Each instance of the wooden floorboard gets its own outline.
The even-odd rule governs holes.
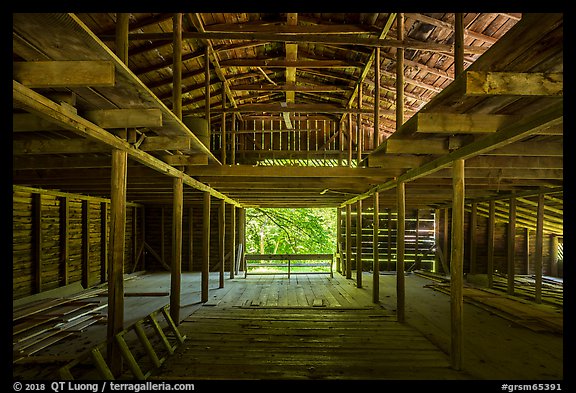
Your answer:
[[[356,288],[354,282],[341,277],[294,275],[288,280],[286,276],[251,276],[230,280],[227,285],[240,286],[244,289],[230,289],[216,306],[201,306],[180,324],[179,329],[188,338],[150,379],[224,379],[228,380],[307,379],[470,379],[469,375],[452,369],[447,355],[416,330],[405,324],[398,323],[394,314],[372,303],[369,291]]]

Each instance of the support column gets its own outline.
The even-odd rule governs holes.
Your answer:
[[[201,280],[201,302],[208,302],[209,282],[209,273],[210,251],[210,214],[211,196],[209,192],[205,191],[203,193],[203,241],[202,245],[203,251],[202,267]]]
[[[226,203],[223,199],[220,201],[218,222],[219,226],[219,259],[220,263],[219,276],[219,288],[224,288],[225,257],[226,252],[225,247],[225,215]]]
[[[359,167],[362,159],[363,147],[363,136],[361,119],[362,99],[362,84],[358,84],[358,88],[357,103],[358,107],[357,122],[357,167]]]
[[[183,216],[183,182],[182,178],[173,178],[173,205],[172,228],[172,249],[171,272],[170,308],[170,315],[175,324],[179,326],[180,320],[181,277],[182,251],[182,230],[183,226],[182,222]]]
[[[473,202],[471,205],[470,221],[469,226],[470,226],[469,230],[470,236],[470,256],[469,254],[470,265],[469,270],[470,274],[477,274],[477,263],[476,259],[477,247],[476,237],[477,217],[477,203]]]
[[[182,119],[182,97],[181,99],[182,85],[181,83],[182,79],[182,13],[176,13],[173,17],[173,84],[172,89],[173,107],[173,111],[179,119]]]
[[[495,219],[495,201],[491,200],[489,203],[489,216],[488,223],[487,246],[487,270],[488,288],[493,288],[494,257],[494,241]]]
[[[405,243],[405,183],[400,181],[397,185],[397,207],[398,211],[397,220],[397,263],[396,268],[397,272],[396,277],[396,282],[397,286],[396,290],[397,294],[397,320],[402,323],[405,321],[405,288],[404,265]]]
[[[386,270],[389,271],[391,270],[392,262],[392,221],[391,217],[392,213],[392,209],[388,207],[387,212],[387,266]]]
[[[89,237],[90,228],[89,224],[90,218],[90,200],[83,200],[82,203],[82,267],[81,281],[82,285],[85,289],[89,288],[90,284],[90,256]]]
[[[193,262],[194,258],[193,247],[194,243],[193,236],[193,224],[194,220],[193,215],[194,210],[191,206],[188,210],[188,226],[189,230],[188,233],[189,239],[188,246],[189,250],[188,267],[188,271],[192,272],[193,270]]]
[[[441,257],[439,255],[444,251],[439,247],[440,241],[440,234],[439,230],[440,226],[440,209],[435,209],[434,216],[435,225],[434,226],[434,239],[436,250],[434,260],[433,272],[437,274],[439,270],[438,268],[440,261]]]
[[[462,362],[463,326],[462,312],[463,304],[463,260],[464,238],[464,199],[465,195],[464,182],[464,159],[459,159],[454,161],[452,170],[453,180],[452,232],[451,264],[450,273],[451,277],[450,284],[451,310],[451,349],[450,351],[452,368],[460,371]]]
[[[101,238],[100,243],[101,248],[100,253],[100,283],[105,283],[107,279],[108,275],[108,263],[109,265],[108,256],[108,221],[107,206],[107,202],[100,202],[100,218],[101,230],[100,234]]]
[[[59,232],[60,252],[60,270],[62,278],[61,285],[64,286],[69,284],[69,219],[69,200],[67,196],[60,197],[60,228]],[[105,242],[105,236],[104,238],[104,242],[101,242],[101,247]],[[101,278],[103,283],[106,278],[101,277]],[[105,206],[105,202],[103,202]]]
[[[108,275],[108,324],[107,331],[108,351],[108,363],[114,375],[118,375],[121,371],[122,366],[120,350],[116,343],[114,337],[123,330],[124,314],[124,291],[123,280],[126,213],[127,156],[127,152],[113,148],[112,153],[111,181],[110,244],[110,259]]]
[[[119,149],[112,149],[111,176],[110,229],[109,249],[110,253],[108,276],[108,308],[107,331],[107,356],[110,369],[114,376],[120,375],[122,371],[122,359],[120,349],[114,337],[123,330],[124,316],[124,290],[123,281],[126,214],[127,161],[127,152]],[[116,24],[115,53],[123,63],[128,64],[128,47],[129,13],[118,13]]]
[[[347,249],[346,254],[346,278],[350,280],[352,276],[351,269],[352,257],[352,253],[351,248],[352,250],[351,227],[351,204],[346,204],[346,239],[347,237],[346,246]]]
[[[375,80],[374,101],[374,123],[373,146],[373,151],[377,148],[379,144],[379,116],[380,86],[380,48],[376,46],[375,50],[374,65]]]
[[[362,202],[360,199],[357,203],[356,231],[356,274],[357,288],[362,288],[362,275],[363,271],[362,262]]]
[[[515,243],[516,235],[515,237],[516,227],[516,199],[513,195],[509,202],[509,220],[507,242],[507,293],[510,295],[514,295],[514,289],[515,267],[514,258],[515,260]]]
[[[373,296],[373,303],[379,303],[379,274],[380,270],[379,257],[379,193],[375,192],[373,195],[373,262],[373,288],[372,292]]]
[[[537,219],[536,228],[535,259],[534,264],[535,274],[535,299],[534,299],[536,303],[541,303],[542,285],[542,277],[543,255],[543,232],[544,210],[544,194],[538,194]]]
[[[226,105],[226,87],[224,82],[222,90],[222,94],[221,98],[222,104],[222,119],[221,142],[221,161],[222,165],[226,165],[227,155],[226,146],[227,148],[226,135],[226,111],[225,113]]]
[[[239,272],[239,268],[245,271],[245,258],[244,258],[246,247],[246,241],[245,236],[246,232],[245,227],[246,229],[246,212],[245,208],[240,208],[238,213],[239,213],[238,221],[239,229],[239,234],[238,238],[242,246],[242,251],[240,256],[240,260],[236,262],[236,268],[235,272],[238,276]]]
[[[42,254],[43,233],[42,230],[42,217],[43,213],[42,204],[42,194],[38,193],[33,193],[33,213],[32,217],[33,239],[34,261],[33,259],[34,280],[34,293],[38,293],[42,292]]]
[[[230,246],[231,250],[230,265],[230,274],[229,278],[232,279],[235,277],[235,272],[236,250],[236,207],[233,205],[231,205],[230,232]]]
[[[342,227],[341,222],[342,216],[340,207],[338,207],[337,210],[337,252],[339,256],[336,260],[336,271],[341,273],[342,272],[341,267],[341,261],[343,253],[342,250]]]

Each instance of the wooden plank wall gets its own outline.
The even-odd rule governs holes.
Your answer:
[[[106,281],[101,255],[102,242],[101,235],[101,203],[104,199],[73,194],[55,193],[45,190],[32,191],[15,188],[13,194],[13,300],[80,281],[87,280],[88,287]],[[132,224],[134,210],[138,216],[141,209],[130,204],[127,210],[127,223],[125,251],[125,273],[132,272],[135,257]],[[137,224],[136,233],[137,247],[142,238],[141,226]],[[110,204],[106,202],[106,213],[109,217]],[[40,200],[40,207],[34,206]],[[66,203],[68,207],[66,216]]]
[[[526,242],[527,229],[517,225],[515,229],[514,264],[514,273],[520,275],[528,275],[535,274],[534,267],[536,234],[534,230],[530,230],[528,234],[528,248]],[[488,246],[488,218],[477,214],[475,235],[476,251],[475,255],[476,261],[476,274],[487,274]],[[494,230],[494,273],[507,274],[507,240],[508,224],[501,219],[495,221]],[[468,203],[466,207],[464,231],[465,235],[464,250],[464,273],[470,273],[471,256],[470,252],[471,242],[470,230],[471,214],[471,207]],[[543,275],[554,275],[552,269],[553,239],[555,235],[545,232],[543,246]],[[448,236],[446,240],[444,230],[446,209],[441,209],[439,231],[440,246],[447,244],[450,251],[451,216],[448,212]],[[438,272],[443,273],[441,264],[438,264]],[[450,252],[447,256],[449,264]]]
[[[434,243],[434,210],[422,209],[406,211],[405,228],[405,265],[408,270],[416,261],[416,255],[420,255],[420,269],[432,270],[435,262],[434,253],[423,254]],[[397,237],[397,212],[393,209],[380,209],[379,216],[378,246],[380,271],[385,271],[389,270],[394,271],[396,267]],[[366,209],[362,214],[362,263],[364,271],[371,271],[373,258],[373,212]],[[353,207],[352,216],[351,235],[353,268],[355,263],[357,251],[356,242],[356,216],[355,207]],[[346,238],[346,214],[343,210],[341,223],[343,244],[341,249],[346,250],[345,244]],[[418,243],[416,242],[417,216],[418,214]],[[390,237],[388,233],[388,219],[390,215]],[[388,243],[390,239],[390,259],[388,255]]]
[[[147,252],[146,259],[146,270],[164,270],[171,265],[172,229],[172,205],[158,205],[146,206],[145,230],[146,242],[163,260],[166,266],[163,265]],[[202,265],[203,205],[199,204],[184,204],[183,213],[182,267],[182,271],[201,271]],[[219,232],[218,217],[220,201],[212,198],[210,217],[210,271],[217,271],[219,264]],[[225,253],[228,257],[226,259],[225,271],[230,271],[230,243],[232,214],[231,213],[232,205],[226,204],[225,225]],[[237,248],[239,243],[238,214],[236,214],[236,228],[235,235]],[[192,220],[192,236],[190,236],[190,216]]]

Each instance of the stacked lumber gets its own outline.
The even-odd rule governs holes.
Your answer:
[[[543,332],[557,334],[563,334],[563,313],[561,308],[537,304],[517,297],[506,295],[497,290],[493,290],[485,288],[477,288],[465,285],[463,288],[463,298],[465,302],[472,304],[493,314],[508,320],[516,324],[537,332]],[[439,282],[425,285],[425,287],[450,295],[450,282]]]
[[[542,280],[541,298],[543,303],[549,303],[559,306],[563,306],[563,282],[561,281],[543,277]],[[531,300],[535,299],[535,276],[519,276],[517,274],[514,278],[514,295]],[[505,275],[499,274],[494,274],[493,279],[493,289],[500,290],[506,292],[507,290],[507,279]]]
[[[79,298],[48,298],[31,302],[13,309],[13,363],[19,362],[67,338],[76,336],[90,326],[105,319],[105,315],[102,315],[99,311],[108,306],[97,301]]]

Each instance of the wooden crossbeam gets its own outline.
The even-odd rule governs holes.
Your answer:
[[[88,87],[109,87],[115,85],[115,68],[112,61],[35,61],[31,62],[13,62],[13,79],[30,88],[43,88]]]
[[[162,127],[162,114],[160,109],[152,108],[150,109],[117,109],[99,110],[87,111],[83,113],[83,117],[101,127],[106,129],[111,128],[125,128],[148,127]]]
[[[550,96],[563,97],[563,73],[541,73],[537,72],[533,73],[503,72],[475,71],[466,71],[465,95],[501,95],[524,96]]]

